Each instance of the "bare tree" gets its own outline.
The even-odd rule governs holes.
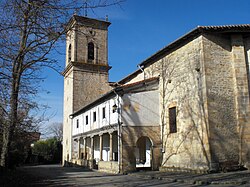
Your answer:
[[[47,57],[55,47],[58,40],[62,38],[69,28],[65,27],[66,23],[74,12],[78,12],[83,9],[91,9],[113,5],[121,2],[124,0],[91,0],[84,3],[80,0],[63,1],[57,0],[2,0],[0,3],[0,11],[1,15],[0,22],[0,83],[1,87],[0,100],[0,107],[4,117],[1,118],[3,129],[3,143],[1,153],[1,158],[0,165],[4,167],[8,167],[8,160],[14,133],[20,124],[18,117],[19,111],[26,111],[27,117],[33,109],[37,109],[38,105],[35,101],[35,97],[39,89],[39,82],[42,80],[41,71],[43,67],[49,67],[57,70],[58,66],[55,60]],[[25,119],[23,122],[27,122]]]
[[[51,124],[47,127],[47,129],[45,133],[46,137],[53,137],[57,139],[58,141],[62,141],[63,135],[63,123],[59,122],[55,122]]]

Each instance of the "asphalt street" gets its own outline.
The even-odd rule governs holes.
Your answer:
[[[165,186],[187,186],[186,184],[179,182],[167,182],[163,180],[155,179],[147,179],[136,176],[126,175],[117,175],[99,172],[97,171],[92,171],[79,167],[62,167],[59,165],[44,165],[40,166],[30,166],[19,168],[20,171],[24,172],[29,175],[34,176],[39,180],[33,180],[30,184],[27,180],[26,186],[72,186],[81,186],[86,187],[91,186],[95,186],[114,187],[112,186],[121,187],[139,187],[154,186],[158,187]],[[188,185],[189,186],[196,186],[194,185]]]
[[[207,182],[197,180],[195,181],[192,180],[193,176],[185,173],[176,175],[166,173],[154,172],[141,172],[133,173],[126,175],[118,175],[105,173],[96,171],[97,170],[92,171],[81,167],[63,167],[60,165],[41,165],[39,166],[27,166],[19,168],[17,170],[27,176],[30,176],[22,186],[68,186],[72,187],[81,186],[86,187],[91,186],[114,187],[112,186],[121,187],[148,187],[152,186],[159,187],[171,186],[173,187],[206,186],[246,186],[250,186],[250,183],[248,183],[249,176],[250,176],[249,172],[240,173],[241,179],[243,175],[245,180],[236,180],[242,183],[226,182],[231,180],[229,178],[222,183],[205,183]],[[208,180],[210,175],[206,175],[205,178]],[[215,175],[218,179],[219,174]],[[181,179],[185,177],[185,180],[181,180]]]

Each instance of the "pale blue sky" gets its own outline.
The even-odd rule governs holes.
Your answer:
[[[96,10],[94,15],[91,11],[87,12],[89,17],[98,18],[104,18],[107,14],[111,23],[109,29],[109,64],[113,67],[110,71],[110,81],[117,81],[136,70],[138,64],[165,46],[199,25],[215,25],[238,24],[250,24],[250,0],[127,0],[121,7],[117,6]],[[46,113],[49,116],[53,115],[50,119],[49,123],[56,122],[62,122],[63,116],[63,77],[51,70],[44,71],[46,78],[41,87],[48,92],[41,92],[39,100],[51,107]],[[62,67],[65,67],[65,49],[63,45],[57,50],[63,54],[53,55],[59,60]]]

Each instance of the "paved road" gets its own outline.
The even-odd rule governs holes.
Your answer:
[[[163,180],[155,179],[147,179],[140,177],[128,175],[116,175],[94,171],[90,171],[86,169],[78,167],[62,167],[58,165],[44,165],[40,166],[33,166],[23,167],[19,169],[19,170],[28,174],[36,177],[38,181],[33,181],[30,183],[27,182],[26,186],[67,186],[74,187],[79,186],[86,187],[91,186],[114,187],[112,186],[121,187],[149,187],[153,186],[157,187],[170,186],[177,187],[198,186],[196,185],[188,185],[181,182],[173,182],[169,181],[169,182]]]
[[[166,186],[178,187],[205,186],[205,183],[198,183],[194,184],[187,182],[190,180],[176,180],[176,175],[172,177],[166,173],[164,174],[163,179],[160,179],[158,172],[145,172],[145,175],[143,172],[135,173],[127,175],[115,175],[96,171],[92,171],[79,167],[62,167],[59,165],[43,165],[41,166],[32,166],[19,168],[18,170],[23,173],[31,176],[32,180],[26,183],[27,186],[65,186],[75,187],[78,186],[89,187],[87,186],[121,187],[153,187],[151,186],[160,187],[168,187]],[[248,184],[227,183],[213,184],[208,184],[209,187],[216,186],[228,186],[226,187],[235,186],[249,186],[249,182]],[[192,181],[192,177],[187,174],[181,174],[180,178],[184,176]],[[240,174],[249,179],[249,172]],[[209,176],[206,177],[209,178]]]

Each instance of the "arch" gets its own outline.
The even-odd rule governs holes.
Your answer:
[[[72,61],[71,60],[71,44],[69,44],[68,51],[68,62]]]
[[[94,60],[94,43],[93,42],[89,42],[88,45],[88,60]]]
[[[152,148],[153,144],[150,138],[146,136],[142,136],[137,140],[136,145],[136,151],[135,156],[136,154],[136,168],[150,168],[152,165]]]

